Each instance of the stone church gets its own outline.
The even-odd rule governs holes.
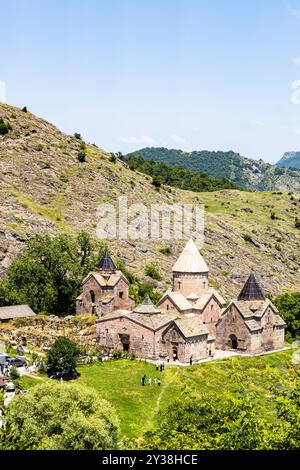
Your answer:
[[[83,281],[83,293],[77,299],[77,314],[97,314],[97,344],[110,351],[115,350],[131,352],[137,357],[156,360],[169,358],[184,363],[188,363],[192,357],[193,363],[213,355],[216,349],[233,350],[243,353],[254,354],[283,348],[285,324],[274,305],[265,296],[252,273],[238,297],[225,308],[225,301],[217,290],[209,286],[209,269],[194,242],[190,239],[173,268],[172,285],[164,294],[155,307],[148,296],[141,305],[135,306],[129,295],[129,284],[122,272],[117,270],[109,254],[105,254],[97,270],[89,274]]]

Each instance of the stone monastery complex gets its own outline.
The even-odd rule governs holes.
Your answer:
[[[275,306],[265,296],[253,274],[248,279],[237,299],[231,301],[227,307],[223,298],[214,288],[210,287],[208,279],[209,269],[194,242],[190,239],[173,268],[173,283],[155,306],[147,296],[141,305],[135,306],[129,295],[129,283],[121,271],[117,270],[109,254],[105,254],[97,270],[89,274],[83,281],[83,293],[77,299],[77,314],[96,314],[99,318],[97,322],[97,343],[109,350],[129,351],[137,357],[156,360],[170,358],[183,363],[189,362],[191,358],[195,362],[213,355],[216,349],[237,351],[242,353],[253,354],[284,348],[285,323],[279,315]]]

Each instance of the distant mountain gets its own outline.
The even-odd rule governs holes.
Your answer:
[[[276,165],[279,167],[284,167],[300,169],[300,151],[298,152],[286,152],[279,162]]]
[[[225,178],[235,185],[249,190],[262,191],[269,191],[300,192],[300,170],[281,167],[266,163],[262,160],[252,160],[232,151],[225,152],[219,151],[194,151],[189,153],[178,150],[163,148],[144,148],[126,156],[137,155],[142,157],[143,159],[166,163],[170,165],[179,166],[195,172],[203,172],[214,178]]]

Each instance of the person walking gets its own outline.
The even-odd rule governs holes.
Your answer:
[[[149,376],[148,381],[149,386],[151,386],[152,382],[152,378],[150,377]]]
[[[194,365],[193,364],[193,358],[194,357],[190,356],[190,366]]]
[[[159,387],[160,387],[161,383],[161,381],[159,377],[157,382]]]
[[[160,372],[164,371],[163,370],[163,367],[161,363],[160,365]]]

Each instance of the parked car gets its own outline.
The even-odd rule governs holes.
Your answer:
[[[24,366],[24,362],[19,358],[7,358],[7,361],[9,364],[10,365],[18,367],[22,367]]]
[[[0,353],[0,363],[5,363],[9,357],[8,355],[4,353]]]

